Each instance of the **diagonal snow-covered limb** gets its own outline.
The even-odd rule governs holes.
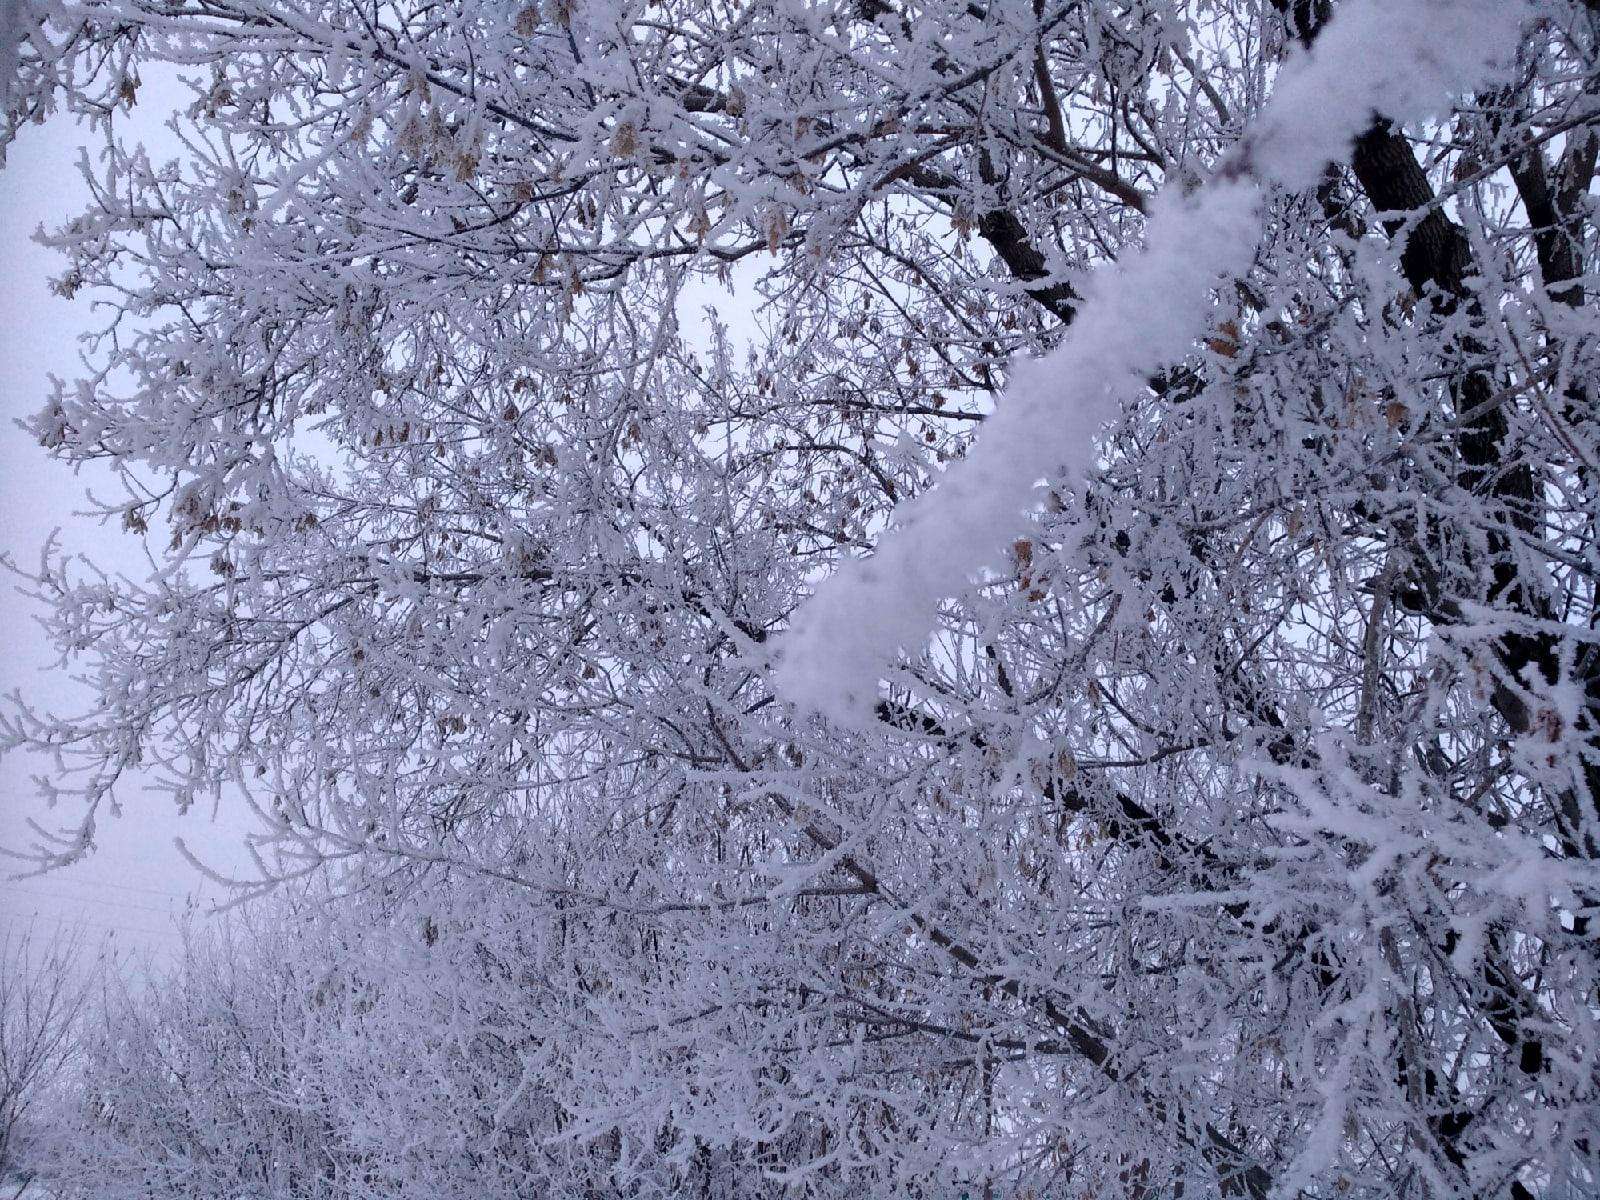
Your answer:
[[[821,585],[779,642],[775,681],[780,693],[800,706],[848,723],[869,721],[879,678],[896,653],[917,649],[932,630],[938,603],[999,558],[1018,532],[1041,477],[1076,483],[1092,465],[1098,432],[1152,372],[1185,355],[1209,322],[1211,288],[1248,268],[1261,231],[1261,201],[1265,187],[1306,188],[1326,163],[1341,157],[1377,113],[1402,122],[1437,111],[1454,95],[1483,85],[1514,47],[1526,6],[1504,0],[1349,0],[1309,54],[1285,67],[1268,107],[1205,187],[1186,197],[1170,187],[1153,208],[1145,247],[1093,276],[1069,336],[1053,353],[1015,367],[1004,398],[963,461],[949,468],[935,487],[903,505],[873,557],[848,564]]]

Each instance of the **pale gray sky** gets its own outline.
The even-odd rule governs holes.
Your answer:
[[[54,225],[80,210],[85,190],[76,169],[83,131],[60,119],[34,131],[10,150],[7,165],[0,172],[0,548],[24,566],[36,562],[39,548],[53,528],[61,528],[64,547],[88,555],[108,568],[141,574],[145,561],[133,536],[78,515],[87,489],[114,496],[118,489],[105,472],[74,472],[51,458],[13,422],[43,404],[51,373],[69,379],[77,373],[77,337],[91,319],[87,293],[70,302],[51,293],[47,280],[60,271],[60,259],[31,240],[40,223]],[[20,864],[0,858],[0,924],[82,922],[91,936],[110,935],[123,946],[163,957],[178,943],[174,920],[193,899],[203,904],[217,893],[175,850],[172,839],[179,834],[207,861],[225,866],[242,860],[237,848],[241,825],[226,812],[215,824],[204,811],[179,819],[168,796],[132,785],[122,794],[123,817],[105,819],[98,829],[98,849],[84,864],[36,878],[13,879]],[[34,603],[15,592],[10,576],[0,579],[0,694],[19,689],[32,700],[68,709],[83,705],[88,692],[58,668],[36,624]],[[16,846],[29,840],[28,817],[57,828],[74,815],[64,808],[53,813],[36,797],[31,776],[49,769],[49,762],[12,755],[0,759],[0,845]],[[147,119],[146,140],[157,144],[168,137],[154,119]],[[148,91],[150,114],[155,119],[161,96]]]

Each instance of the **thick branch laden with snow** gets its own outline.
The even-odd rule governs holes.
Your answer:
[[[1193,195],[1164,194],[1153,212],[1145,247],[1099,270],[1063,344],[1038,361],[1016,365],[996,411],[962,461],[946,469],[934,487],[896,509],[896,529],[880,541],[870,559],[850,565],[821,586],[780,645],[779,690],[803,707],[853,720],[874,714],[879,678],[896,652],[919,649],[934,627],[936,605],[981,571],[1000,567],[1006,550],[1024,531],[1021,517],[1045,478],[1058,487],[1080,482],[1095,462],[1098,434],[1149,376],[1183,358],[1214,321],[1212,292],[1248,270],[1258,243],[1262,187],[1305,189],[1328,161],[1343,158],[1376,114],[1402,122],[1429,115],[1456,95],[1483,85],[1513,47],[1524,10],[1495,0],[1372,0],[1348,3],[1308,60],[1286,66],[1275,95],[1206,185]]]

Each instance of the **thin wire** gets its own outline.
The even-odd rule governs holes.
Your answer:
[[[185,898],[183,894],[155,888],[89,879],[79,879],[63,874],[52,877],[64,884],[79,886],[101,887],[125,891],[138,892],[180,899]],[[48,877],[43,875],[26,876],[17,882],[27,882],[33,879],[40,879]]]
[[[165,915],[170,913],[172,909],[134,903],[130,901],[112,900],[88,896],[75,896],[65,893],[32,890],[9,884],[0,884],[0,889],[20,894],[78,904],[94,904],[123,909],[135,909]]]
[[[36,911],[30,914],[0,913],[0,921],[9,921],[18,925],[28,925],[39,921],[48,922],[52,921],[59,927],[72,928],[78,926],[83,926],[112,931],[180,940],[181,936],[177,930],[161,930],[119,925],[82,919],[69,920],[59,917],[50,918]]]

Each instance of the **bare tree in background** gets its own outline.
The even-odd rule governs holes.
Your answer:
[[[0,932],[0,1178],[17,1169],[25,1120],[68,1064],[77,1045],[81,1021],[92,978],[85,968],[85,941],[80,929],[45,932],[31,925],[20,932],[10,929]]]

